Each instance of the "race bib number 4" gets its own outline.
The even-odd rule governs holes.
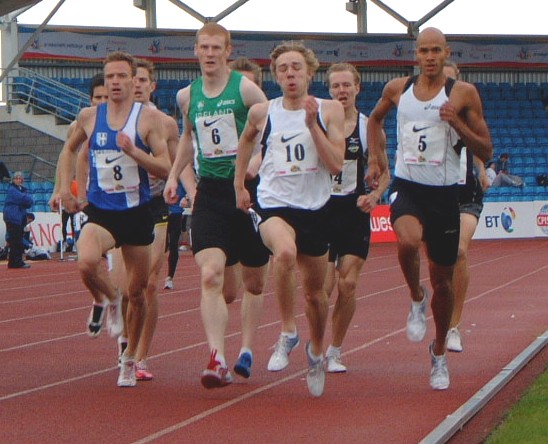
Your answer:
[[[140,181],[138,167],[138,165],[135,160],[121,151],[109,150],[96,152],[95,159],[99,186],[105,193],[116,193],[129,192],[138,189]]]
[[[424,165],[440,165],[444,162],[448,143],[449,129],[448,125],[444,123],[426,122],[419,122],[415,121],[404,124],[403,139],[403,155],[405,164]]]
[[[234,116],[231,112],[230,114],[203,117],[197,118],[196,130],[202,154],[204,158],[213,158],[231,156],[237,154],[238,138],[237,129]]]
[[[344,160],[342,171],[338,174],[332,177],[332,195],[347,195],[352,193],[356,190],[357,184],[357,159],[351,160]]]

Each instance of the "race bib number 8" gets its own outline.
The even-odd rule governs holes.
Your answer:
[[[97,152],[95,156],[98,181],[99,186],[105,193],[116,193],[129,192],[138,189],[140,181],[138,167],[138,165],[134,159],[120,151],[105,151]]]
[[[440,165],[444,162],[445,158],[449,132],[448,125],[444,123],[424,122],[413,121],[405,124],[403,134],[403,155],[405,164],[424,165]]]

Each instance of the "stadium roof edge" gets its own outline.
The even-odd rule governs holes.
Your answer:
[[[43,0],[3,0],[0,5],[0,17],[1,17],[10,13],[26,7],[34,6],[34,5],[39,3]]]

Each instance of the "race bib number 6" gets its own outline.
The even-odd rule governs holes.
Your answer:
[[[234,115],[231,113],[221,115],[202,117],[197,120],[196,130],[202,154],[206,158],[213,158],[230,156],[237,154],[238,136]]]

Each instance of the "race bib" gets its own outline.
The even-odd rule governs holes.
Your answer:
[[[196,119],[196,130],[203,158],[214,158],[232,156],[237,153],[238,141],[238,136],[234,113],[220,115],[203,117]]]
[[[109,193],[115,193],[130,192],[138,189],[140,181],[138,167],[138,165],[135,160],[121,151],[111,150],[96,151],[95,158],[98,180],[98,184],[102,191]]]
[[[331,195],[347,195],[352,193],[356,190],[357,186],[357,158],[352,160],[344,160],[342,171],[338,174],[332,177],[332,188]]]
[[[421,165],[441,165],[445,160],[449,129],[448,124],[442,123],[413,121],[405,124],[403,132],[403,159],[406,164]]]
[[[272,141],[269,149],[271,149],[273,154],[273,164],[276,176],[284,176],[314,173],[319,170],[319,161],[318,156],[309,131],[291,131],[272,134]]]

